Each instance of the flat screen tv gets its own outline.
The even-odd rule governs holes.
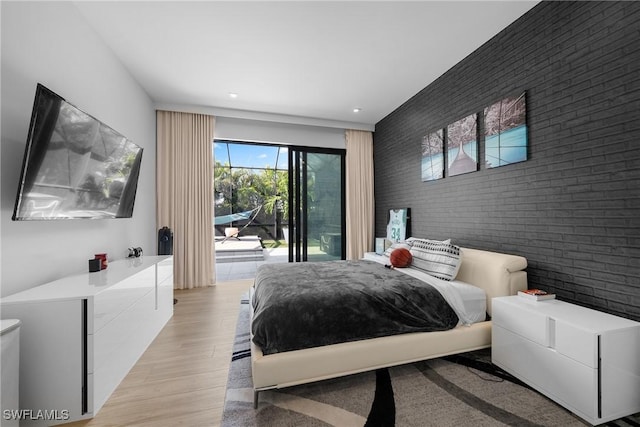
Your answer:
[[[38,83],[35,97],[22,167],[20,181],[12,220],[28,220],[128,218],[132,216],[143,149],[105,124],[79,109],[42,85]]]

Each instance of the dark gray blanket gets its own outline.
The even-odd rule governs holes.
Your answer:
[[[255,281],[254,314],[251,327],[254,343],[260,347],[264,354],[268,354],[410,332],[423,332],[447,330],[457,326],[458,317],[437,290],[430,285],[399,271],[391,270],[376,262],[361,260],[276,264],[265,264],[258,268]]]

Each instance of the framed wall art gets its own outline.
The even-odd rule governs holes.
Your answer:
[[[444,177],[444,130],[440,129],[423,137],[421,146],[422,150],[422,159],[421,163],[422,175],[422,181],[430,181],[442,178]]]
[[[527,160],[527,145],[528,147],[526,116],[526,92],[518,96],[507,97],[485,108],[484,113],[485,157],[486,168],[493,168]]]
[[[447,126],[447,139],[446,137],[447,152],[448,176],[452,176],[477,171],[478,165],[477,119],[477,114],[472,114]]]

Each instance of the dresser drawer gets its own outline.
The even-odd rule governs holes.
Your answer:
[[[556,319],[553,313],[549,313],[544,309],[546,305],[554,303],[544,302],[538,302],[519,299],[512,300],[494,299],[493,304],[493,324],[501,327],[542,346],[550,348],[570,358],[591,368],[597,368],[598,358],[598,335],[581,327],[575,323],[570,323],[563,319]]]
[[[569,408],[579,415],[588,419],[595,419],[598,415],[598,379],[597,370],[576,361],[548,347],[543,347],[534,343],[499,326],[493,325],[492,330],[492,362],[562,405]]]
[[[492,324],[497,325],[529,340],[543,346],[548,347],[550,340],[549,332],[548,317],[542,313],[531,310],[524,309],[521,305],[511,303],[510,301],[503,299],[492,299]],[[525,304],[533,304],[526,301]]]
[[[97,333],[122,313],[128,309],[155,289],[156,281],[155,268],[147,268],[109,287],[94,297],[94,303],[93,312],[94,318],[93,329],[89,333]]]
[[[598,336],[575,325],[562,321],[551,318],[549,320],[551,340],[550,347],[555,348],[558,352],[591,368],[598,368]]]
[[[167,280],[171,279],[171,287],[173,287],[172,278],[173,280],[173,257],[163,261],[157,264],[156,268],[157,268],[157,280],[158,286]]]
[[[144,352],[159,330],[153,327],[155,308],[155,294],[149,291],[145,296],[141,298],[93,335],[94,354],[93,367],[94,389],[94,402],[97,408],[100,408]]]

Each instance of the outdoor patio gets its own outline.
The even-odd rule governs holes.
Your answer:
[[[261,242],[257,236],[242,236],[237,239],[233,238],[225,240],[223,237],[216,237],[215,245],[216,253],[216,282],[243,279],[250,279],[255,277],[255,273],[259,265],[267,263],[279,263],[288,262],[288,249],[286,246],[277,248],[263,248]]]
[[[288,262],[288,245],[272,248],[263,248],[261,242],[257,236],[242,236],[225,240],[224,237],[216,236],[215,240],[216,260],[215,270],[216,270],[216,282],[243,279],[254,279],[257,268],[261,265],[267,263],[284,263]],[[326,261],[336,259],[335,255],[328,254],[320,250],[319,246],[312,246],[308,248],[309,259],[313,261]]]

